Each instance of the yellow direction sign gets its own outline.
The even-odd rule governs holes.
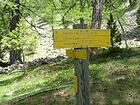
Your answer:
[[[73,50],[66,50],[66,56],[74,58],[86,59],[87,57],[87,51],[83,49],[77,49]]]
[[[110,30],[96,29],[60,29],[58,30],[54,30],[54,48],[80,48],[97,47],[109,47],[110,45]]]

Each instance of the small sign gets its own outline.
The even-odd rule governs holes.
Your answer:
[[[77,76],[74,75],[73,80],[73,87],[75,94],[78,93],[78,85],[77,80]]]
[[[110,30],[96,29],[62,29],[58,30],[54,30],[54,48],[80,48],[97,47],[109,47],[111,45],[110,42]]]
[[[76,49],[72,50],[66,50],[66,56],[74,58],[86,59],[87,57],[87,51],[84,49]]]

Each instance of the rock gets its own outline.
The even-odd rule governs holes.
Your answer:
[[[0,67],[0,71],[2,71],[2,69],[4,68]]]
[[[58,56],[55,58],[48,58],[50,57],[36,59],[31,62],[28,62],[29,66],[43,65],[44,64],[55,63],[64,59],[66,58],[63,56]]]
[[[3,68],[1,66],[0,68],[0,74],[4,73],[3,72]]]
[[[0,67],[0,74],[7,74],[8,72],[8,68],[6,67],[2,68],[4,67]]]
[[[12,94],[16,91],[12,91],[10,92],[5,94],[4,96],[8,97],[14,95]]]
[[[1,74],[11,72],[18,69],[19,70],[23,69],[24,67],[24,65],[17,62],[17,63],[14,64],[6,67],[0,67],[0,72]]]

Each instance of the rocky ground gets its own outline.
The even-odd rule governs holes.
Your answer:
[[[64,56],[65,54],[65,50],[63,49],[54,49],[53,46],[53,37],[52,33],[51,28],[50,26],[42,23],[43,24],[40,24],[36,25],[40,27],[41,25],[41,28],[37,28],[39,33],[40,33],[40,42],[38,47],[37,50],[36,54],[31,57],[27,58],[27,60],[31,61],[38,58],[47,58],[45,57],[50,58],[54,58],[58,56]]]
[[[10,73],[16,70],[19,71],[23,71],[24,73],[24,69],[28,67],[41,65],[45,64],[49,64],[58,62],[65,59],[66,58],[62,56],[58,56],[54,58],[39,58],[34,60],[30,62],[24,62],[23,64],[19,63],[18,62],[12,65],[9,65],[5,67],[0,67],[0,74],[5,74]]]
[[[126,13],[125,14],[123,20],[125,21],[121,24],[123,24],[123,27],[126,33],[125,32],[127,41],[129,47],[139,47],[140,45],[140,32],[136,29],[138,25],[137,26],[136,19],[136,15],[137,9],[135,9],[131,11]],[[121,46],[122,47],[124,48],[125,46],[125,42],[123,39]]]

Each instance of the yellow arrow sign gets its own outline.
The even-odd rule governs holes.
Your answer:
[[[54,48],[80,48],[97,47],[109,47],[110,45],[110,30],[94,29],[61,29],[59,30],[54,30]]]
[[[83,49],[77,49],[73,50],[66,50],[66,56],[74,58],[86,59],[87,57],[87,51]]]

